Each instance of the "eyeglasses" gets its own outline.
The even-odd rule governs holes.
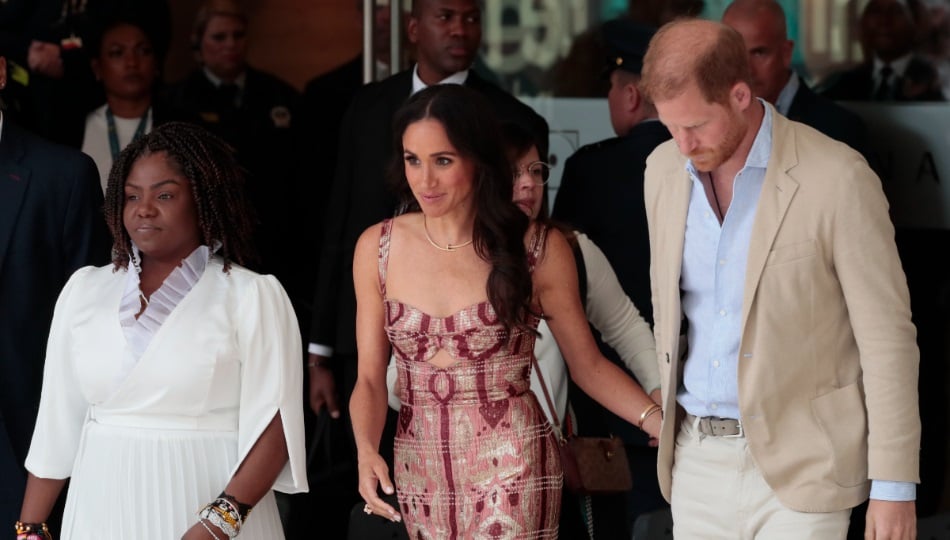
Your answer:
[[[527,173],[529,177],[535,185],[543,185],[548,182],[551,165],[542,161],[534,161],[524,166],[513,168],[513,180],[516,184],[522,176]]]

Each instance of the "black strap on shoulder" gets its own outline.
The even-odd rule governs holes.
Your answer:
[[[582,304],[586,312],[587,292],[588,285],[586,267],[584,260],[582,251],[577,240],[576,235],[570,242],[574,256],[577,271],[578,281],[578,287]]]

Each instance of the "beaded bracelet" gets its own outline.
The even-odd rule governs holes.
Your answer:
[[[218,527],[231,539],[235,538],[239,533],[253,506],[238,501],[234,496],[223,491],[215,500],[208,504],[199,511],[199,517]]]
[[[230,539],[237,537],[240,531],[241,524],[239,515],[231,515],[228,511],[221,508],[216,504],[220,499],[216,499],[215,501],[205,506],[199,513],[199,518],[206,521],[219,529]]]
[[[231,503],[235,510],[240,516],[242,521],[246,520],[252,509],[252,506],[241,502],[233,496],[222,491],[217,498],[223,499]]]
[[[45,522],[43,523],[24,523],[20,521],[15,522],[16,540],[52,540],[52,537]]]
[[[215,540],[221,540],[211,527],[208,524],[205,519],[199,519],[199,522],[206,530]]]

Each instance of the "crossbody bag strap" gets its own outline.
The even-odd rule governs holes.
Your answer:
[[[569,242],[572,249],[577,270],[579,291],[582,304],[586,310],[587,292],[587,274],[583,254],[575,236]],[[536,356],[532,353],[532,364],[538,376],[546,402],[551,413],[551,417],[555,427],[557,429],[559,438],[563,439],[564,435],[555,406],[551,397],[541,370],[540,369]]]
[[[537,374],[546,401],[551,414],[551,418],[558,433],[559,438],[563,439],[563,435],[557,411],[549,392],[542,372],[540,369],[536,356],[532,353],[531,359],[533,367]]]

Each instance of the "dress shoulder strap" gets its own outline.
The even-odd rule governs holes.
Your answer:
[[[378,270],[380,290],[383,297],[386,298],[386,281],[390,248],[390,244],[393,221],[392,217],[382,221],[379,244]]]
[[[549,228],[547,225],[535,224],[535,232],[532,238],[531,244],[529,246],[527,255],[528,261],[529,271],[533,272],[537,263],[541,259],[546,241],[546,236]]]

